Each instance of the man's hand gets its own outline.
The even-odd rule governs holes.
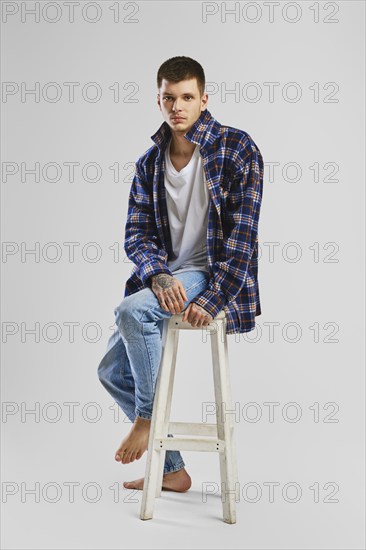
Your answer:
[[[182,321],[186,321],[190,322],[193,327],[197,327],[208,326],[209,322],[213,320],[213,317],[203,308],[197,304],[192,301],[188,306],[183,315]]]
[[[152,290],[156,296],[159,302],[161,307],[167,311],[169,311],[173,314],[178,314],[184,309],[184,301],[188,301],[184,287],[181,281],[173,276],[165,273],[159,273],[159,274],[152,276]]]

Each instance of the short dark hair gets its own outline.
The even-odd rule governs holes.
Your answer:
[[[189,57],[183,56],[176,56],[167,60],[159,67],[157,75],[157,86],[159,91],[163,80],[163,79],[174,82],[177,82],[188,79],[196,78],[199,91],[201,96],[205,93],[205,75],[202,66],[195,60]]]

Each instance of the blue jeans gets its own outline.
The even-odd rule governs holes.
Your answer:
[[[164,319],[170,318],[173,314],[161,308],[158,300],[151,288],[146,288],[124,298],[119,306],[114,309],[116,329],[109,339],[106,352],[98,367],[98,374],[100,381],[132,423],[137,416],[151,420],[157,376],[159,371],[162,349],[162,340]],[[183,283],[188,300],[184,304],[184,310],[199,293],[207,288],[209,278],[209,274],[203,271],[194,270],[172,274]],[[164,474],[182,469],[185,465],[180,452],[167,450],[164,467]]]

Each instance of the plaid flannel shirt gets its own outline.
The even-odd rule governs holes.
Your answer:
[[[187,140],[200,146],[205,181],[210,193],[207,234],[207,261],[210,277],[207,289],[198,294],[193,301],[202,307],[214,317],[224,308],[227,317],[226,334],[249,332],[255,327],[255,317],[261,314],[258,278],[258,224],[263,188],[263,161],[260,151],[249,134],[242,130],[220,124],[206,108],[185,135]],[[160,273],[172,274],[166,263],[172,256],[172,248],[167,209],[164,181],[165,160],[164,152],[171,135],[169,125],[164,121],[155,134],[150,137],[155,143],[135,162],[135,172],[130,191],[126,226],[124,248],[128,257],[135,265],[125,287],[125,297],[151,285],[151,276]]]

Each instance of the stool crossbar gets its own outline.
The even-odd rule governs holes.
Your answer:
[[[236,503],[239,499],[239,491],[234,434],[234,422],[229,411],[232,411],[225,312],[221,311],[206,327],[210,335],[216,410],[216,423],[197,423],[171,422],[170,417],[179,335],[179,330],[201,330],[182,320],[183,313],[173,315],[165,321],[167,330],[156,385],[148,446],[146,467],[140,514],[142,520],[152,519],[153,515],[155,498],[161,496],[164,465],[166,450],[179,450],[215,452],[219,453],[221,485],[221,496],[224,522],[231,524],[236,523]],[[167,433],[184,437],[168,437]]]

